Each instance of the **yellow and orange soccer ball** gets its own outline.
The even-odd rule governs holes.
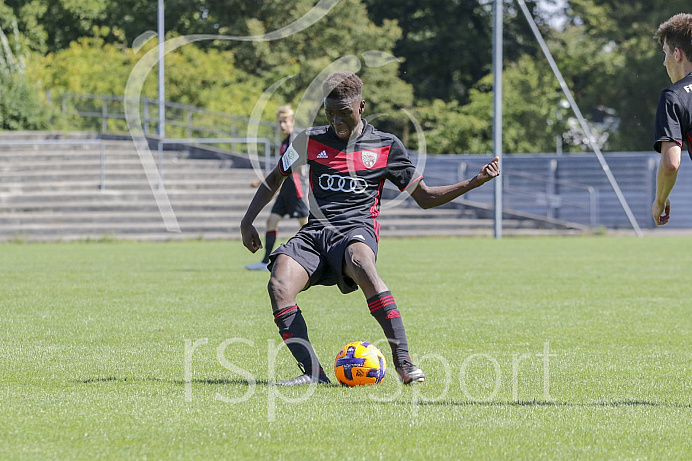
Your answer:
[[[348,344],[342,348],[336,357],[334,366],[336,378],[343,385],[354,387],[355,386],[375,384],[379,384],[385,376],[386,368],[386,361],[384,356],[380,350],[375,346],[369,343],[357,341]]]

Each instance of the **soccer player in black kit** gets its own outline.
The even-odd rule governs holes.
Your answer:
[[[403,383],[423,382],[425,378],[424,372],[411,362],[403,321],[392,293],[377,273],[376,264],[379,236],[379,226],[376,219],[379,214],[381,195],[385,180],[391,180],[401,191],[407,191],[421,208],[431,208],[444,204],[498,176],[499,172],[498,157],[483,167],[477,176],[454,185],[429,187],[411,162],[401,142],[393,135],[379,131],[360,117],[365,109],[360,78],[352,72],[337,72],[328,76],[323,85],[325,115],[330,125],[310,128],[298,135],[282,158],[257,191],[241,223],[242,242],[252,253],[261,248],[260,238],[252,223],[288,174],[306,163],[310,165],[310,216],[307,225],[271,255],[271,276],[268,286],[275,322],[282,337],[304,374],[286,381],[278,381],[277,385],[295,385],[330,382],[319,363],[312,363],[316,357],[308,338],[307,328],[296,299],[299,292],[313,285],[337,285],[344,294],[355,291],[359,286],[365,296],[370,312],[381,326],[391,346],[394,365]]]
[[[670,220],[670,201],[669,196],[675,184],[681,160],[683,142],[687,143],[688,152],[692,158],[692,14],[679,13],[661,24],[655,34],[665,54],[664,65],[673,84],[663,90],[659,98],[655,124],[655,150],[661,153],[661,160],[658,168],[656,194],[651,210],[652,216],[657,225],[664,225]]]

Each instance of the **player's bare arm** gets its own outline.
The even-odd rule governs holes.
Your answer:
[[[669,196],[675,184],[681,160],[681,148],[676,142],[662,142],[661,147],[661,159],[657,174],[657,181],[656,196],[651,208],[652,216],[657,225],[664,225],[669,221],[670,215],[670,203]]]
[[[262,248],[261,240],[257,231],[253,224],[257,216],[262,210],[272,199],[274,195],[284,181],[285,176],[281,174],[277,167],[268,175],[259,187],[249,206],[247,211],[241,222],[240,229],[244,246],[253,253]]]
[[[495,157],[491,162],[483,166],[477,176],[453,185],[432,187],[428,186],[422,179],[411,195],[418,205],[425,209],[432,208],[442,205],[482,185],[496,177],[500,174],[499,163],[499,158]]]

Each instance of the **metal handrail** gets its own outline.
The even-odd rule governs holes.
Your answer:
[[[171,102],[165,102],[165,107],[171,109],[182,110],[186,112],[184,117],[167,116],[165,121],[166,125],[182,128],[186,128],[188,138],[192,137],[193,132],[204,134],[238,136],[237,123],[250,123],[250,118],[230,114],[189,105]],[[64,114],[101,119],[101,131],[105,133],[108,129],[106,122],[110,119],[125,120],[125,113],[109,110],[108,101],[117,101],[123,103],[130,100],[122,96],[66,93],[62,95],[61,107]],[[192,115],[197,114],[225,119],[230,122],[230,131],[223,131],[217,128],[204,127],[193,124]],[[69,99],[81,99],[100,100],[101,111],[84,111],[68,112],[68,103]],[[158,100],[144,97],[138,100],[143,103],[142,118],[144,133],[149,135],[150,124],[159,124],[158,117],[149,117],[149,105],[153,105],[158,109]],[[259,125],[272,130],[274,139],[279,140],[280,136],[277,125],[269,122],[259,121]]]

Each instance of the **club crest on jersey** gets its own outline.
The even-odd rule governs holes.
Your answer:
[[[377,160],[377,153],[370,151],[362,151],[361,157],[363,163],[365,167],[369,169],[373,167],[375,164]]]

